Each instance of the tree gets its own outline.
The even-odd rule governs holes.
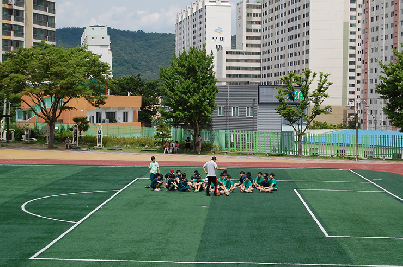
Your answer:
[[[150,80],[142,79],[140,74],[134,76],[132,75],[119,78],[115,78],[111,81],[109,89],[110,89],[112,94],[125,96],[129,94],[137,96],[142,96],[142,104],[141,109],[139,112],[139,121],[145,122],[151,124],[152,119],[156,116],[157,112],[157,107],[159,104],[160,98],[159,81],[155,80]]]
[[[193,135],[194,147],[196,147],[195,143],[200,130],[212,122],[210,116],[216,107],[215,100],[218,92],[215,75],[213,69],[213,54],[206,54],[206,48],[200,49],[192,46],[188,52],[184,51],[178,57],[174,55],[171,65],[165,68],[160,67],[160,77],[162,81],[161,95],[162,95],[162,103],[166,108],[161,108],[161,113],[164,118],[170,119],[173,126],[177,126],[182,123],[189,131]]]
[[[376,85],[376,92],[380,94],[382,99],[386,99],[388,104],[382,109],[394,126],[400,128],[400,131],[403,132],[403,52],[400,52],[394,49],[395,60],[388,63],[379,62],[382,69],[382,75],[379,75],[380,83]]]
[[[69,103],[74,98],[84,98],[95,107],[105,103],[106,96],[103,95],[106,90],[107,75],[110,74],[110,68],[108,64],[100,61],[100,56],[94,54],[84,48],[79,47],[71,49],[67,49],[59,47],[54,47],[43,41],[36,46],[29,48],[20,48],[14,51],[7,53],[8,59],[0,65],[1,88],[0,89],[5,96],[12,101],[18,100],[30,108],[36,115],[44,120],[49,126],[50,131],[49,144],[49,148],[53,147],[55,123],[63,111],[75,108]]]
[[[156,126],[156,133],[154,137],[154,138],[158,140],[158,139],[161,140],[161,147],[163,148],[165,141],[170,139],[171,137],[171,133],[169,128],[166,123],[162,118],[157,118],[159,119],[155,120]]]
[[[287,75],[280,78],[284,85],[276,87],[278,94],[276,97],[280,104],[276,109],[279,114],[287,120],[289,125],[292,126],[298,137],[298,155],[302,156],[302,138],[312,121],[320,114],[330,114],[328,110],[330,106],[321,107],[321,105],[324,101],[329,96],[326,92],[333,83],[328,81],[329,74],[320,73],[317,88],[310,93],[310,88],[318,73],[313,72],[309,69],[305,69],[300,75],[292,72]],[[309,106],[311,112],[307,112]]]
[[[86,132],[89,128],[89,122],[87,118],[87,117],[83,116],[85,117],[74,117],[73,120],[74,122],[77,126],[80,136],[81,136],[83,131]]]

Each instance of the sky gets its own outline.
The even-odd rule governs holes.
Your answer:
[[[145,32],[170,33],[175,33],[175,28],[176,14],[182,9],[196,0],[109,0],[56,0],[56,28],[73,27],[84,27],[94,25],[102,25],[117,29],[134,31],[141,30]],[[241,0],[229,0],[232,7],[233,19],[235,18],[235,5]],[[236,33],[233,25],[232,34]]]

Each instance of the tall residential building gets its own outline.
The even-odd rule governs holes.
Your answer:
[[[215,71],[217,64],[217,49],[222,47],[229,48],[231,47],[231,7],[228,0],[198,0],[192,3],[180,12],[177,15],[175,27],[175,51],[176,55],[184,51],[188,51],[193,46],[201,49],[205,44],[207,53],[213,52],[215,59],[214,58]]]
[[[262,0],[243,0],[237,4],[236,17],[236,49],[232,49],[224,47],[220,48],[217,53],[217,82],[221,85],[236,85],[261,84],[261,44],[262,8]]]
[[[56,40],[55,36],[56,30],[55,20],[56,14],[56,7],[55,9],[56,0],[2,0],[2,45],[1,49],[2,55],[2,61],[5,60],[4,53],[22,47],[28,48],[38,43],[42,40],[46,40],[50,44],[55,44]]]
[[[317,0],[263,0],[262,19],[262,83],[268,85],[277,85],[281,84],[280,78],[291,72],[299,73],[308,68],[316,72],[330,73],[329,80],[334,84],[328,89],[329,96],[322,105],[331,105],[331,114],[320,116],[318,120],[325,120],[329,123],[336,124],[346,122],[349,115],[346,106],[351,99],[355,100],[360,95],[361,65],[362,60],[361,31],[362,0],[333,0],[329,1]]]
[[[401,44],[403,40],[403,20],[401,6],[403,0],[365,0],[362,24],[362,35],[364,36],[363,45],[363,51],[362,90],[361,101],[358,102],[361,123],[363,129],[374,130],[394,130],[392,124],[382,110],[385,106],[387,102],[378,95],[375,91],[376,84],[380,83],[379,77],[382,70],[378,62],[387,63],[394,60],[393,49],[401,50]]]
[[[81,46],[87,45],[87,49],[97,55],[101,55],[101,61],[109,64],[112,70],[112,53],[110,43],[111,45],[110,37],[107,32],[107,26],[101,26],[95,25],[93,26],[89,26],[85,28],[81,38]]]

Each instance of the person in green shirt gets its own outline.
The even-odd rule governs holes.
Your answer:
[[[263,180],[263,175],[260,171],[257,176],[253,181],[253,186],[256,188],[258,188],[260,184]]]
[[[228,174],[227,173],[226,179],[224,183],[225,188],[224,191],[225,195],[229,196],[231,192],[232,193],[233,192],[235,188],[234,183],[231,179],[231,176]]]
[[[277,191],[278,189],[278,185],[276,179],[274,178],[275,174],[273,173],[271,173],[270,176],[270,180],[271,184],[269,189],[270,191],[268,192]]]
[[[246,175],[245,179],[242,185],[241,186],[241,192],[250,193],[252,193],[254,189],[252,185],[251,178],[251,174],[248,172]]]
[[[157,172],[158,173],[160,173],[159,165],[158,162],[156,162],[155,156],[152,156],[151,158],[151,162],[149,166],[150,172],[150,178],[151,182],[155,180]],[[150,188],[151,187],[151,183],[150,185],[146,186],[146,188]]]
[[[204,185],[204,181],[201,179],[200,174],[196,173],[198,174],[194,175],[194,178],[192,186],[194,188],[194,192],[196,193],[200,191],[203,191],[205,186]]]
[[[271,192],[276,191],[278,190],[278,186],[277,182],[274,177],[275,177],[275,174],[273,173],[271,173],[269,179],[265,184],[267,184],[264,186],[262,185],[260,188],[260,192]],[[268,176],[265,176],[264,180],[265,182],[267,178],[266,177]],[[271,186],[267,186],[268,183]]]

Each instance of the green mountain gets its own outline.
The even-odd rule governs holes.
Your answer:
[[[114,77],[120,77],[130,75],[136,75],[141,73],[142,78],[151,79],[159,79],[159,67],[165,67],[169,65],[175,49],[175,35],[164,33],[146,33],[142,31],[127,31],[109,28],[107,29],[111,39],[111,48],[113,56],[113,73]],[[56,30],[56,45],[68,48],[80,46],[81,38],[84,28],[62,28]]]

